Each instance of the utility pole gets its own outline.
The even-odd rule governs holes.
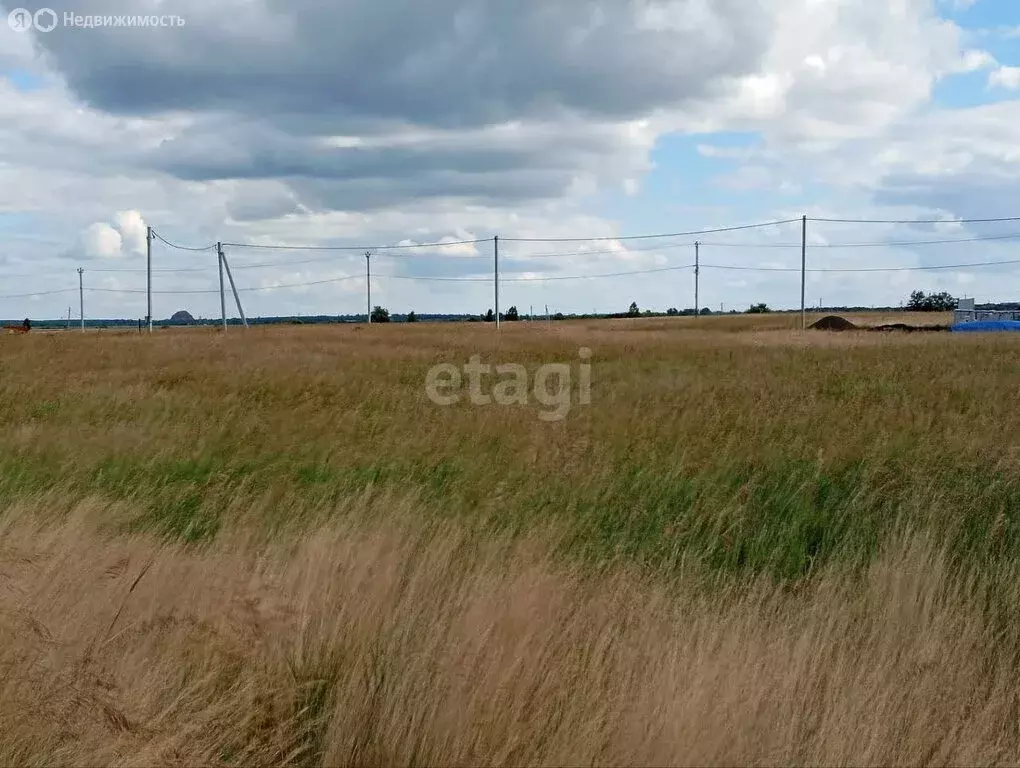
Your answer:
[[[551,320],[548,306],[546,303],[545,308],[547,323]]]
[[[700,317],[699,294],[700,268],[700,241],[696,241],[695,244],[696,255],[695,270],[695,318]]]
[[[244,328],[248,328],[248,322],[246,318],[232,274],[226,256],[221,247],[218,247],[219,258],[228,278],[238,311]]]
[[[529,308],[529,321],[533,321],[533,303]]]
[[[494,292],[495,314],[496,329],[499,330],[500,326],[500,306],[499,283],[499,237],[494,235]]]
[[[66,326],[66,330],[69,330],[71,321],[71,317],[72,311],[70,306],[68,309],[68,313]]]
[[[152,333],[153,328],[152,321],[152,249],[153,231],[150,225],[147,229],[147,311],[146,321],[148,328],[148,332]]]
[[[371,269],[370,267],[371,251],[365,251],[366,265],[366,276],[367,294],[367,321],[369,325],[372,322],[371,317],[372,312],[371,297]]]
[[[221,315],[222,329],[226,332],[227,325],[224,277],[224,265],[222,251],[222,244],[217,242],[217,256],[219,271],[219,286],[221,310]]]
[[[83,284],[83,275],[84,269],[80,267],[78,268],[79,280],[80,307],[81,332],[85,333],[84,303]]]
[[[806,290],[806,260],[807,216],[804,215],[802,221],[802,268],[801,275],[802,279],[801,284],[801,306],[802,330],[806,330],[807,325],[806,320],[805,292]]]

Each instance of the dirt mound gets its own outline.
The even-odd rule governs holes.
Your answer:
[[[857,330],[857,326],[844,318],[837,316],[827,316],[808,326],[811,330],[834,331],[839,332]]]
[[[901,323],[895,323],[875,327],[870,330],[877,332],[905,332],[909,333],[916,332],[943,332],[949,330],[949,326],[934,325],[922,326],[913,326]]]

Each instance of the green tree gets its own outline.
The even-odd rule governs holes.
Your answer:
[[[375,306],[371,313],[371,323],[390,323],[390,312],[381,306]]]
[[[946,312],[955,310],[959,304],[958,300],[945,291],[936,294],[936,293],[925,295],[923,291],[917,290],[912,292],[906,306],[909,311],[924,312]]]
[[[632,302],[627,312],[628,316],[632,317],[636,317],[640,316],[640,310],[636,302]]]
[[[406,323],[417,323],[418,319],[415,312],[411,310],[406,317]]]
[[[766,303],[759,303],[751,306],[748,311],[748,314],[766,314],[771,313],[771,310]]]
[[[485,316],[485,322],[494,322],[495,316],[493,311],[490,307]]]
[[[516,306],[511,306],[507,311],[504,318],[506,321],[513,322],[519,320],[519,312]]]
[[[911,293],[909,300],[906,305],[906,309],[910,311],[924,311],[924,305],[927,298],[922,290],[916,290]]]

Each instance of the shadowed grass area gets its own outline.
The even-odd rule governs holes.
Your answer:
[[[131,502],[144,511],[139,520],[173,534],[195,530],[186,520],[200,519],[206,536],[229,505],[273,497],[297,519],[377,490],[413,493],[430,515],[482,517],[501,529],[524,532],[537,521],[555,520],[573,535],[570,549],[593,559],[621,556],[660,566],[692,556],[729,570],[794,577],[833,557],[863,564],[898,519],[948,537],[961,552],[1014,551],[981,541],[985,530],[1012,544],[1017,493],[1013,436],[1020,425],[1010,404],[1020,388],[1011,339],[746,331],[747,323],[789,323],[784,317],[507,326],[498,338],[489,327],[451,326],[259,329],[226,337],[206,331],[144,336],[3,338],[0,421],[0,491],[12,500],[55,489]],[[574,406],[564,422],[545,423],[537,418],[540,406],[435,406],[424,394],[425,373],[436,362],[464,363],[472,353],[491,363],[577,363],[580,345],[594,350],[592,406]]]

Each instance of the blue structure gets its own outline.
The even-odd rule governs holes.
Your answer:
[[[958,323],[951,327],[951,331],[955,333],[978,333],[1001,332],[1020,332],[1020,321],[1016,320],[981,320],[977,321]]]

